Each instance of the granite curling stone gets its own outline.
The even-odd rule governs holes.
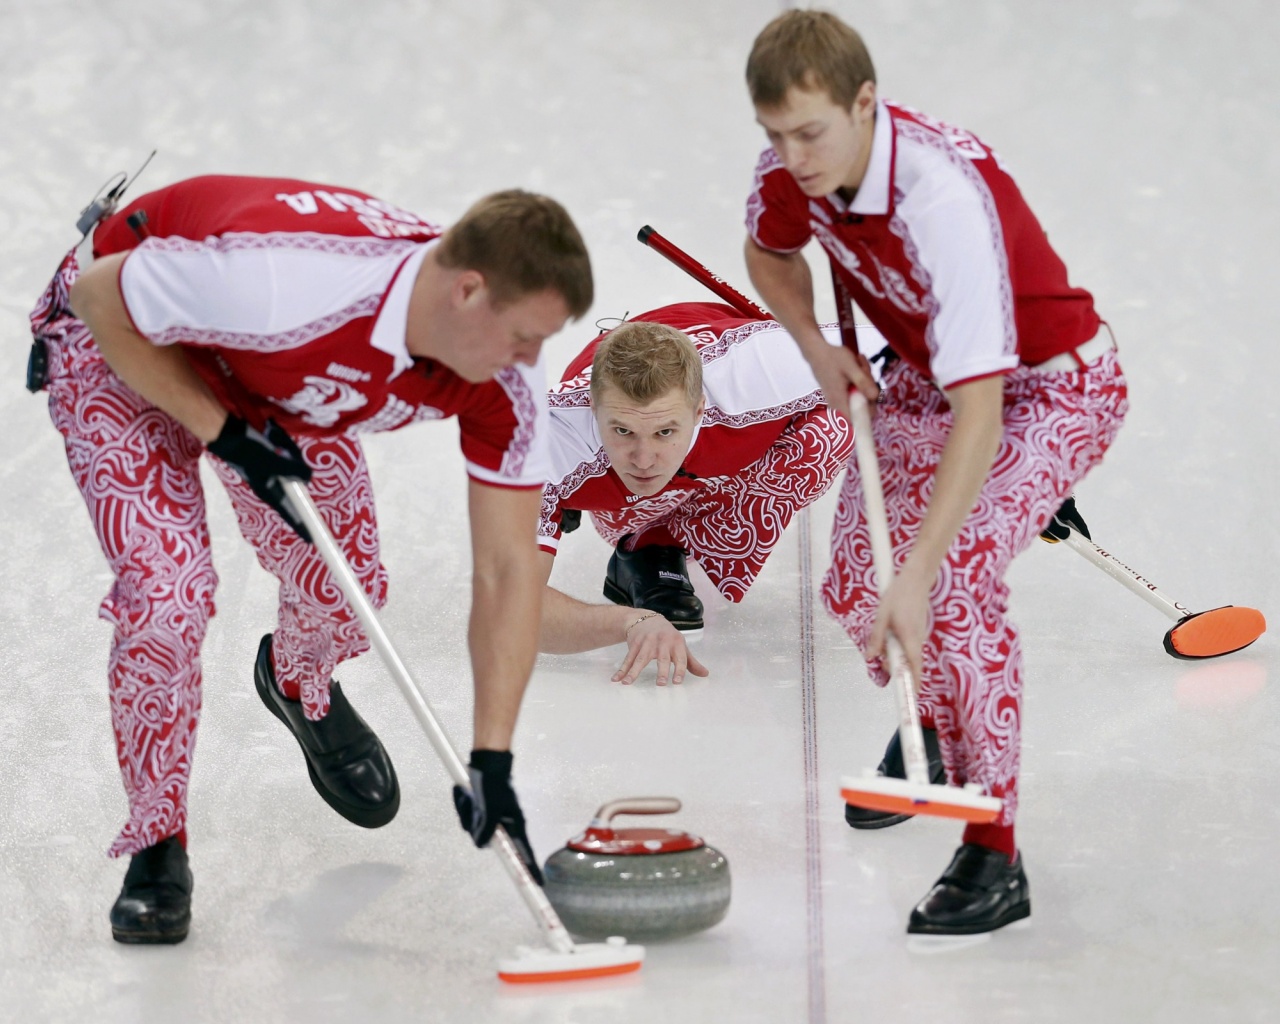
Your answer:
[[[679,812],[682,804],[676,798],[644,797],[615,800],[603,805],[585,831],[548,858],[544,868],[546,895],[570,932],[584,939],[601,939],[620,934],[630,940],[671,939],[709,928],[724,918],[730,902],[731,882],[727,858],[698,837],[679,830],[652,828],[612,828],[612,818],[622,814],[661,814]]]

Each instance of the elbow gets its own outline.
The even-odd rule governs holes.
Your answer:
[[[749,234],[744,242],[744,259],[749,279],[755,288],[763,294],[769,284],[770,256],[772,255],[755,243]]]
[[[123,257],[107,257],[92,264],[74,281],[69,291],[69,304],[74,315],[93,329],[95,323],[100,323],[109,309],[113,296],[121,305],[123,301],[119,294],[118,269]]]
[[[765,249],[756,243],[749,233],[744,240],[744,258],[750,273],[764,265],[768,265],[771,259],[776,259],[778,254]]]
[[[92,302],[93,282],[91,278],[86,275],[82,275],[73,282],[69,292],[69,302],[71,310],[76,318],[87,323],[92,316]]]

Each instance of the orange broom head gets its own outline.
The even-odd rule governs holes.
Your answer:
[[[1177,658],[1194,659],[1217,657],[1240,650],[1257,640],[1266,629],[1265,617],[1256,608],[1226,606],[1220,608],[1194,613],[1183,618],[1166,633],[1163,645],[1169,654]]]
[[[984,795],[979,792],[949,786],[914,783],[905,780],[876,775],[860,778],[842,778],[841,794],[846,803],[867,809],[892,813],[919,814],[957,819],[980,824],[994,822],[1000,816],[1002,801],[998,798]]]
[[[604,943],[576,944],[571,952],[562,953],[546,948],[518,947],[516,957],[499,961],[498,976],[504,982],[518,984],[575,981],[628,974],[639,970],[644,958],[644,947],[627,943],[621,937],[612,937]]]

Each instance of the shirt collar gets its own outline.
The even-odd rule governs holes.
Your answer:
[[[838,211],[867,215],[884,215],[890,213],[890,186],[892,174],[893,140],[893,128],[890,114],[884,102],[878,100],[869,163],[862,182],[853,198],[852,202],[847,204],[835,192],[826,197]]]
[[[688,450],[681,463],[680,470],[686,472],[686,474],[696,480],[696,476],[685,469],[685,462],[693,455],[705,421],[706,412],[704,406],[704,413],[694,425]],[[704,389],[704,403],[706,403],[706,395]]]
[[[421,265],[430,249],[437,243],[433,240],[415,248],[401,264],[379,312],[370,336],[370,346],[391,356],[394,362],[392,372],[388,378],[393,379],[413,364],[413,359],[407,348],[407,321],[410,297]]]

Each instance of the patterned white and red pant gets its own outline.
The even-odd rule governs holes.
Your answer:
[[[764,455],[736,475],[709,479],[699,488],[665,492],[618,512],[591,513],[598,531],[612,545],[624,535],[662,529],[700,565],[721,594],[731,602],[741,601],[796,513],[819,499],[829,489],[848,462],[853,448],[853,434],[847,420],[823,406],[795,416]]]
[[[975,782],[1005,802],[999,825],[1012,825],[1016,815],[1020,748],[1022,660],[1018,631],[1007,616],[1008,590],[1003,578],[1014,557],[1034,541],[1075,485],[1112,444],[1127,409],[1127,387],[1113,351],[1081,371],[1048,374],[1022,367],[1005,377],[1004,434],[995,461],[976,504],[949,551],[930,594],[930,631],[924,647],[920,700],[921,717],[936,725],[943,762],[952,784]],[[896,567],[902,567],[926,513],[941,452],[951,428],[951,411],[943,393],[920,373],[898,360],[885,373],[883,402],[876,408],[873,423]],[[852,469],[842,485],[832,536],[832,564],[824,580],[823,597],[827,608],[864,652],[878,604],[863,492]],[[867,662],[873,679],[883,687],[889,678],[879,659]]]
[[[73,262],[54,281],[31,317],[48,347],[50,416],[64,438],[68,461],[115,579],[99,613],[114,629],[108,666],[111,717],[130,816],[109,850],[111,856],[129,855],[186,829],[188,781],[201,703],[201,646],[213,608],[216,583],[199,471],[202,444],[175,420],[138,397],[107,367],[85,325],[65,312],[66,292],[76,273]],[[327,713],[330,676],[337,664],[368,649],[362,630],[314,549],[304,542],[223,463],[210,459],[230,497],[241,530],[265,568],[279,579],[279,613],[272,646],[276,672],[281,685],[298,685],[307,717],[315,720]],[[314,474],[308,490],[376,606],[385,602],[386,576],[380,560],[371,484],[358,440],[350,436],[296,439]],[[252,651],[246,651],[244,685],[249,685]]]

